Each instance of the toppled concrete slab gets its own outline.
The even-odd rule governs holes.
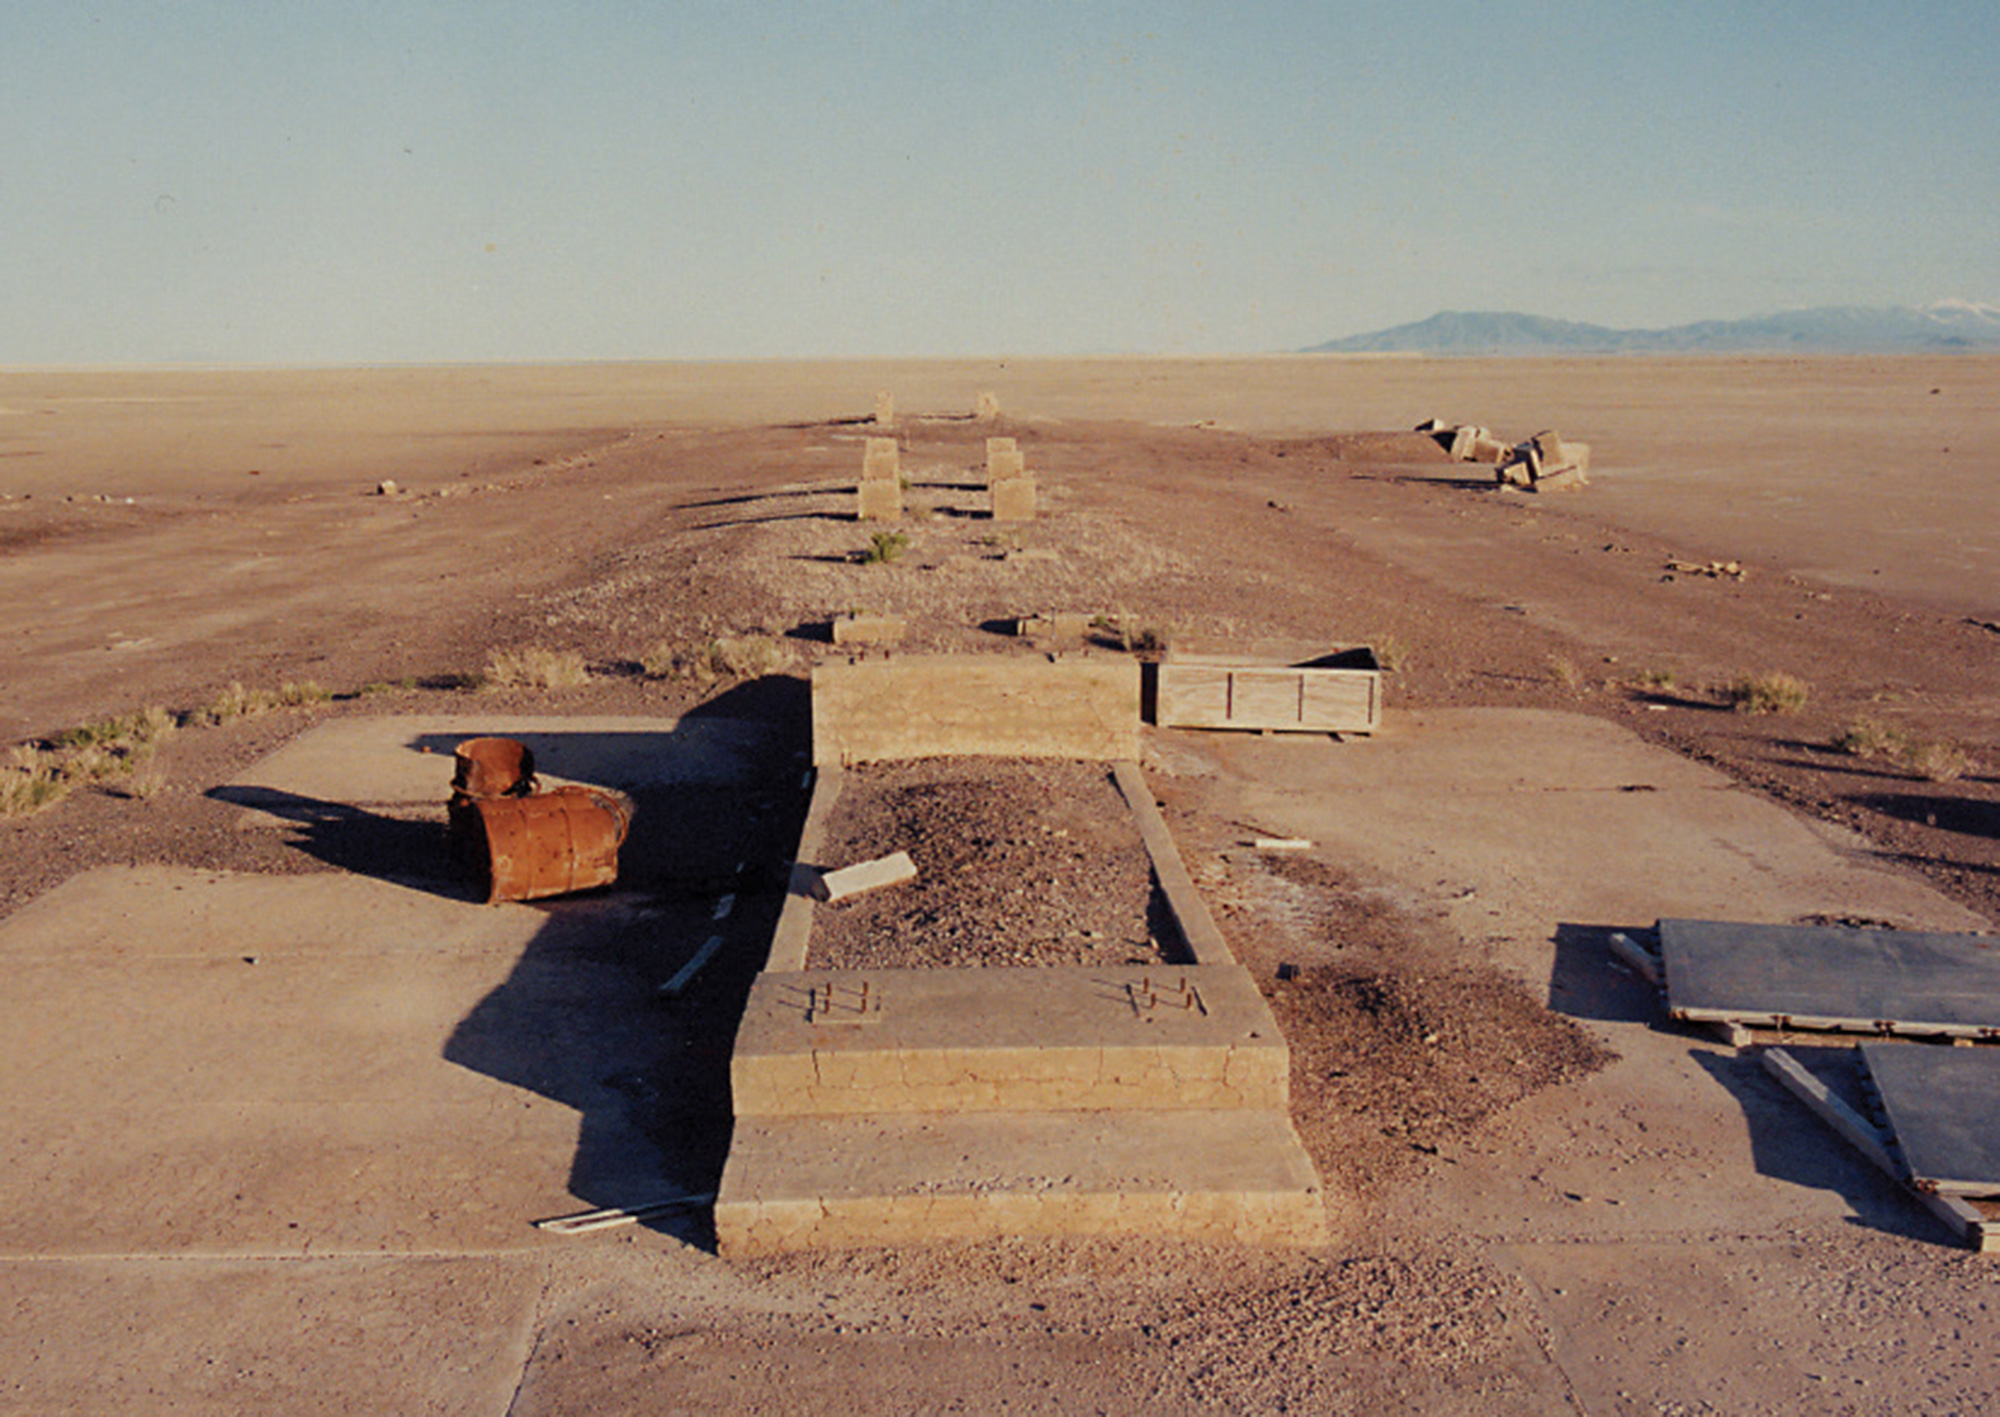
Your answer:
[[[1775,925],[1707,920],[1661,919],[1658,928],[1669,1016],[1680,1020],[1880,1034],[1892,1033],[1984,1039],[2000,1038],[2000,943],[1977,935],[1867,928]]]
[[[795,1250],[1051,1235],[1151,1235],[1217,1243],[1313,1246],[1327,1242],[1326,1205],[1312,1164],[1284,1115],[1271,1111],[1222,1111],[933,1114],[902,1113],[855,1117],[756,1117],[739,1121],[714,1214],[721,1253],[735,1259]]]
[[[1284,1111],[1289,1097],[1289,1053],[1274,1018],[1247,971],[1238,966],[1153,966],[1106,969],[926,969],[807,972],[759,976],[747,1005],[730,1072],[737,1116],[855,1114],[920,1111],[1169,1110],[1251,1107]]]
[[[284,821],[285,806],[303,801],[369,806],[414,807],[441,805],[451,789],[454,747],[465,739],[491,734],[519,740],[532,749],[543,785],[594,784],[627,792],[664,786],[733,784],[752,781],[772,730],[751,720],[720,718],[576,717],[452,714],[337,719],[315,727],[218,790],[218,795]]]

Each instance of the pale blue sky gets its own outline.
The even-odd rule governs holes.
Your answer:
[[[285,362],[1280,351],[1455,309],[1510,309],[1614,325],[1659,325],[1817,305],[2000,299],[2000,15],[1989,0],[1683,0],[1645,4],[1436,0],[1232,4],[913,0],[802,4],[370,0],[281,6],[256,0],[10,0],[0,11],[0,362]]]

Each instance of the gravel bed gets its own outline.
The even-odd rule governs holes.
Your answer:
[[[919,869],[917,881],[816,908],[808,962],[815,968],[1100,965],[1159,962],[1161,955],[1148,927],[1154,905],[1150,863],[1127,806],[1103,763],[979,758],[920,760],[851,769],[831,821],[820,865],[836,866],[907,850]]]

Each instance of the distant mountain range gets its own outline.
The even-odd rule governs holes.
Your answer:
[[[1443,312],[1421,322],[1314,345],[1306,353],[1415,353],[1446,355],[1797,353],[1826,354],[2000,352],[2000,305],[1953,300],[1922,307],[1822,307],[1735,321],[1709,321],[1657,329],[1620,329],[1511,312]]]

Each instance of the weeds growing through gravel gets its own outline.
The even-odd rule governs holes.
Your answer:
[[[1939,783],[1956,781],[1972,768],[1973,762],[1969,755],[1956,744],[1940,741],[1912,743],[1902,756],[1902,761],[1912,772],[1930,781]]]
[[[1851,723],[1830,739],[1830,746],[1836,750],[1863,759],[1883,758],[1924,779],[1939,783],[1956,781],[1975,766],[1974,761],[1962,747],[1949,741],[1913,739],[1901,730],[1864,719]]]
[[[489,688],[524,688],[549,690],[579,687],[588,682],[590,676],[581,654],[575,651],[560,651],[534,645],[513,650],[495,650],[489,655],[482,683]]]
[[[751,633],[742,635],[721,635],[689,648],[667,640],[657,644],[640,656],[640,667],[649,677],[686,679],[704,685],[723,678],[748,679],[772,675],[792,665],[792,651],[782,640],[767,634]]]
[[[899,531],[883,531],[872,534],[870,547],[860,553],[859,559],[862,564],[889,564],[898,559],[910,546],[910,538],[906,533]]]
[[[1752,714],[1785,714],[1800,711],[1807,702],[1810,690],[1805,682],[1789,674],[1777,672],[1741,677],[1725,689],[1725,699],[1737,712]]]
[[[1412,648],[1398,636],[1391,634],[1380,634],[1367,641],[1379,668],[1385,672],[1396,672],[1408,668],[1412,659]]]
[[[1549,654],[1546,663],[1549,676],[1553,682],[1572,693],[1579,692],[1584,688],[1584,677],[1574,661],[1563,655]]]
[[[1900,730],[1885,726],[1875,721],[1863,719],[1849,724],[1830,739],[1830,745],[1838,751],[1864,759],[1879,757],[1898,759],[1909,749],[1910,739]]]
[[[164,775],[153,761],[158,744],[177,729],[175,716],[162,707],[154,706],[132,715],[76,727],[59,734],[50,746],[20,746],[12,750],[8,763],[0,769],[0,817],[23,817],[55,804],[77,788],[123,778],[132,783],[143,772],[147,786],[164,785]]]

